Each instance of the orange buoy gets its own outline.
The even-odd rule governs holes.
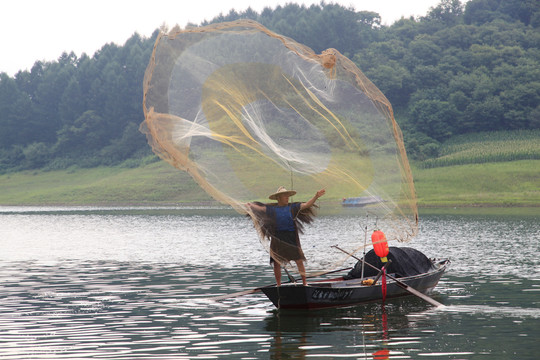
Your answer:
[[[387,241],[385,235],[382,231],[378,230],[376,230],[372,233],[371,237],[374,249],[376,255],[380,257],[382,262],[387,262],[387,256],[389,252],[389,249]]]

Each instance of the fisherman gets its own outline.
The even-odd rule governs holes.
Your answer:
[[[311,223],[314,214],[312,208],[315,204],[316,200],[325,194],[325,189],[319,190],[308,202],[299,202],[289,203],[289,198],[297,193],[296,191],[287,189],[281,186],[277,191],[269,196],[269,200],[277,200],[277,203],[268,204],[256,203],[249,203],[247,204],[253,211],[264,235],[271,240],[270,251],[270,262],[273,266],[277,286],[281,286],[281,263],[286,263],[290,261],[295,261],[301,276],[303,285],[307,286],[304,262],[306,260],[300,245],[299,232],[302,232],[302,223]]]

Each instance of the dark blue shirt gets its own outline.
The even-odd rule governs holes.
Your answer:
[[[293,213],[298,213],[301,203],[294,203],[283,206],[267,206],[267,214],[275,217],[276,223],[276,231],[295,231],[295,225],[293,219]]]

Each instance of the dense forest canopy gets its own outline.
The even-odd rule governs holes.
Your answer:
[[[335,48],[353,60],[392,102],[397,120],[404,132],[409,155],[417,160],[436,156],[442,143],[452,136],[483,131],[540,129],[540,3],[536,0],[470,0],[464,5],[458,0],[443,0],[424,16],[417,18],[403,18],[389,26],[382,25],[379,14],[322,2],[308,7],[294,4],[264,9],[260,14],[250,9],[240,12],[234,10],[213,19],[212,23],[247,18],[255,20],[271,30],[292,38],[320,52],[328,48]],[[144,137],[137,129],[143,120],[142,103],[142,88],[143,78],[158,30],[149,38],[144,38],[135,33],[124,45],[106,44],[92,56],[64,53],[54,62],[36,62],[30,71],[20,71],[13,77],[0,73],[0,172],[39,168],[58,169],[74,166],[85,167],[121,164],[133,167],[154,159]]]

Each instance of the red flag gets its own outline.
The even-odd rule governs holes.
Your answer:
[[[387,289],[386,286],[386,270],[383,266],[382,273],[382,301],[384,302],[386,298]]]

